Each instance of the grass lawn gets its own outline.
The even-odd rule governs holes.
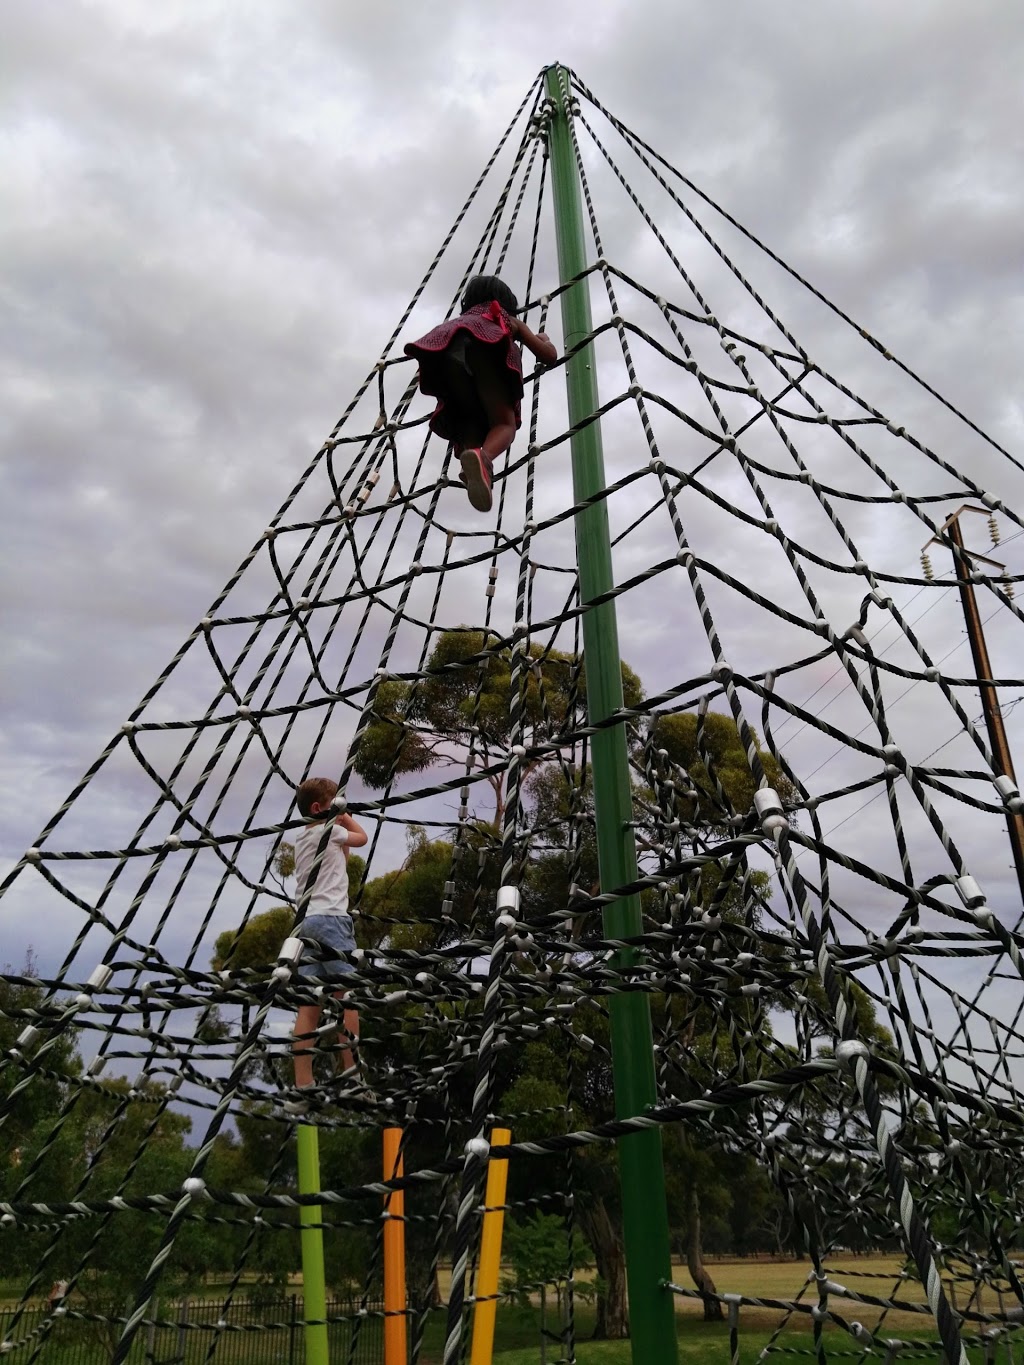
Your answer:
[[[727,1332],[700,1323],[696,1331],[679,1332],[679,1365],[728,1365],[731,1360]],[[581,1342],[577,1349],[577,1365],[633,1365],[629,1342]],[[809,1340],[803,1336],[791,1337],[786,1335],[777,1342],[769,1359],[769,1365],[806,1365],[815,1358],[808,1354]],[[534,1347],[494,1353],[493,1365],[540,1365],[539,1348]],[[768,1335],[755,1333],[745,1338],[741,1332],[739,1357],[743,1365],[754,1365],[761,1348],[768,1340]],[[849,1358],[850,1340],[845,1335],[832,1331],[827,1335],[826,1346],[829,1361],[838,1359],[838,1352]],[[968,1354],[971,1365],[982,1365],[985,1359],[983,1350],[975,1347]],[[941,1355],[937,1352],[933,1355],[912,1357],[921,1365],[932,1362],[937,1365]],[[914,1341],[913,1333],[900,1333],[900,1340]],[[556,1351],[548,1354],[548,1362],[558,1360]],[[877,1354],[869,1359],[880,1361],[884,1354]],[[1004,1362],[1010,1358],[1001,1353],[998,1359]]]
[[[735,1261],[708,1264],[718,1292],[760,1297],[817,1302],[816,1289],[806,1287],[809,1261]],[[828,1278],[854,1292],[924,1306],[925,1298],[919,1282],[901,1279],[899,1258],[886,1256],[864,1257],[845,1256],[827,1262]],[[701,1302],[697,1299],[679,1298],[676,1302],[680,1365],[728,1365],[730,1358],[728,1324],[705,1324]],[[888,1312],[832,1294],[829,1305],[848,1321],[858,1321],[882,1339],[894,1337],[908,1341],[936,1341],[936,1333],[930,1315],[898,1310]],[[531,1326],[521,1315],[530,1310],[512,1310],[499,1307],[494,1365],[540,1365],[537,1313]],[[593,1325],[593,1309],[585,1306],[577,1309],[577,1358],[580,1365],[632,1365],[630,1342],[594,1342],[588,1339]],[[742,1363],[753,1362],[785,1317],[779,1311],[743,1306],[738,1322]],[[810,1314],[792,1314],[770,1355],[771,1365],[807,1365],[813,1342]],[[857,1350],[847,1333],[832,1325],[826,1327],[826,1348],[830,1353]],[[989,1293],[980,1302],[981,1311],[997,1312],[1012,1305]],[[684,1268],[676,1265],[672,1278],[685,1288],[691,1284]],[[982,1348],[968,1352],[972,1365],[985,1359]],[[559,1359],[558,1345],[553,1342],[548,1352],[549,1362]],[[939,1351],[917,1359],[939,1361]],[[524,1341],[523,1332],[533,1330],[533,1341]],[[520,1315],[514,1323],[508,1319],[510,1310]]]
[[[816,1304],[817,1290],[807,1282],[812,1268],[807,1260],[766,1261],[738,1259],[707,1263],[718,1292]],[[925,1307],[926,1301],[922,1286],[917,1280],[901,1278],[901,1258],[885,1255],[862,1257],[849,1255],[830,1258],[825,1266],[830,1280],[855,1293]],[[886,1311],[832,1294],[829,1306],[847,1319],[859,1321],[872,1332],[879,1327],[886,1336],[928,1335],[932,1328],[931,1315],[907,1310]],[[777,1310],[744,1306],[740,1313],[740,1337],[759,1329],[766,1338],[783,1317]],[[690,1325],[703,1327],[703,1306],[698,1298],[678,1297],[675,1304],[682,1340]],[[996,1313],[1013,1308],[1015,1304],[988,1291],[972,1301],[971,1309]],[[786,1330],[805,1336],[813,1327],[808,1313],[793,1313]],[[684,1265],[673,1265],[673,1280],[684,1288],[693,1287]],[[965,1307],[962,1288],[959,1299],[948,1281],[943,1283],[953,1307]],[[593,1311],[584,1306],[581,1313],[588,1324],[593,1321]],[[499,1330],[506,1308],[500,1307],[498,1316]],[[585,1337],[587,1327],[578,1334]]]
[[[828,1278],[854,1292],[904,1302],[909,1308],[886,1311],[830,1293],[829,1306],[849,1321],[858,1321],[882,1339],[894,1337],[909,1341],[934,1341],[936,1334],[930,1315],[909,1311],[910,1305],[924,1305],[923,1289],[915,1280],[902,1280],[898,1258],[842,1256],[827,1262]],[[809,1303],[817,1301],[816,1289],[807,1285],[808,1261],[732,1260],[708,1264],[718,1292]],[[772,1346],[771,1365],[807,1365],[812,1349],[812,1324],[809,1313],[782,1314],[778,1310],[743,1306],[738,1320],[742,1363],[752,1363],[780,1325],[785,1329]],[[705,1323],[699,1299],[676,1298],[680,1365],[729,1365],[729,1325]],[[540,1365],[539,1307],[532,1305],[501,1303],[497,1315],[494,1365]],[[265,1335],[227,1335],[219,1341],[213,1365],[281,1365],[285,1337],[272,1333]],[[633,1365],[629,1342],[592,1342],[595,1306],[578,1300],[575,1314],[578,1365]],[[438,1365],[442,1357],[446,1326],[444,1309],[431,1314],[421,1358],[422,1365]],[[845,1331],[830,1324],[826,1329],[826,1348],[830,1357],[858,1349]],[[198,1333],[188,1336],[186,1365],[202,1365],[210,1337]],[[377,1357],[380,1323],[372,1320],[364,1325],[362,1339],[367,1361]],[[1012,1307],[991,1292],[970,1306],[995,1313]],[[211,1282],[191,1299],[215,1303],[224,1287]],[[59,1365],[66,1353],[52,1340],[44,1360]],[[347,1357],[348,1328],[338,1327],[337,1357]],[[103,1365],[75,1351],[62,1365]],[[0,1308],[5,1298],[17,1299],[17,1286],[0,1282]],[[556,1362],[562,1356],[557,1339],[548,1343],[547,1361]],[[684,1287],[691,1283],[683,1267],[675,1266],[672,1278]],[[548,1305],[548,1329],[558,1329],[553,1294]],[[970,1352],[971,1365],[985,1360],[979,1348]],[[447,1294],[449,1273],[441,1270],[441,1291]],[[939,1359],[937,1352],[914,1357],[923,1362]],[[17,1352],[12,1365],[23,1365],[22,1352]],[[997,1360],[1007,1361],[1005,1343]],[[300,1282],[288,1287],[301,1295]],[[300,1345],[294,1365],[302,1365]]]

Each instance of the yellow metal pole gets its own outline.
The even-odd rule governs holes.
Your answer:
[[[508,1165],[507,1160],[493,1160],[489,1163],[485,1195],[485,1212],[483,1222],[474,1311],[471,1365],[492,1365],[497,1303],[495,1296],[498,1290]],[[497,1128],[491,1132],[491,1145],[506,1146],[511,1140],[510,1130]]]
[[[324,1252],[323,1245],[323,1205],[301,1205],[300,1210],[300,1233],[303,1276],[303,1294],[305,1329],[305,1356],[307,1365],[329,1365]],[[321,1193],[317,1126],[300,1125],[297,1134],[298,1186],[300,1194],[317,1194]]]
[[[385,1199],[385,1211],[389,1216],[385,1219],[383,1233],[384,1294],[384,1351],[385,1365],[407,1365],[406,1275],[405,1256],[404,1190],[389,1191]],[[401,1154],[402,1129],[393,1127],[383,1129],[383,1172],[385,1180],[401,1178],[404,1172],[404,1163]]]

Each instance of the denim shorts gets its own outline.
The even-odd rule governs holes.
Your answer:
[[[317,959],[311,950],[307,959],[305,952],[298,971],[299,979],[328,981],[337,976],[350,974],[356,969],[346,955],[356,949],[352,917],[347,914],[320,914],[306,917],[296,929],[296,933],[299,938],[312,941],[330,955]]]

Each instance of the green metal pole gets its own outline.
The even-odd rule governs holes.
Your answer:
[[[325,1270],[322,1229],[323,1217],[322,1205],[301,1205],[300,1209],[301,1245],[303,1276],[305,1355],[306,1365],[329,1365]],[[297,1134],[298,1184],[300,1194],[320,1194],[320,1175],[317,1127],[305,1124],[299,1126]]]
[[[663,1286],[671,1277],[670,1243],[660,1131],[656,1128],[620,1138],[619,1157],[633,1362],[637,1365],[673,1365],[677,1358],[674,1299]],[[617,725],[592,735],[591,751],[601,890],[633,882],[638,874],[625,726]],[[549,142],[560,280],[564,284],[586,268],[583,207],[568,107],[568,73],[556,66],[546,70],[547,93],[554,104]],[[634,1117],[656,1102],[656,1080],[649,1001],[641,993],[623,993],[610,1000],[613,1069],[617,1117]],[[596,725],[624,705],[615,604],[610,601],[584,611],[583,634],[589,720]],[[614,587],[607,505],[601,500],[577,514],[575,527],[582,605]],[[594,422],[570,437],[575,501],[580,502],[606,488],[600,423]],[[587,344],[567,364],[568,411],[572,427],[591,416],[599,408],[593,347]],[[593,331],[588,280],[582,280],[560,295],[566,353]],[[641,934],[642,918],[638,895],[604,908],[604,933],[611,939]],[[623,950],[615,962],[625,968],[637,959],[634,950]]]

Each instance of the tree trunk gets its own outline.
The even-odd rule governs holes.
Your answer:
[[[770,1238],[775,1244],[774,1256],[778,1259],[783,1259],[787,1253],[783,1241],[784,1214],[781,1208],[775,1211],[774,1216],[770,1213],[766,1213],[763,1224],[763,1229],[765,1236]]]
[[[506,805],[503,781],[502,777],[493,777],[489,780],[495,795],[495,807],[494,826],[499,835],[501,833]]]
[[[547,1365],[546,1307],[546,1284],[541,1283],[540,1292],[540,1365]]]
[[[701,1219],[699,1194],[695,1184],[691,1196],[689,1237],[687,1247],[687,1263],[688,1271],[702,1298],[704,1309],[704,1321],[723,1321],[722,1305],[716,1296],[716,1286],[703,1264],[702,1253]]]
[[[626,1339],[629,1335],[629,1328],[624,1255],[620,1230],[613,1224],[602,1197],[582,1200],[579,1212],[584,1231],[594,1253],[597,1270],[605,1285],[605,1292],[597,1301],[597,1320],[594,1336],[600,1339]]]

